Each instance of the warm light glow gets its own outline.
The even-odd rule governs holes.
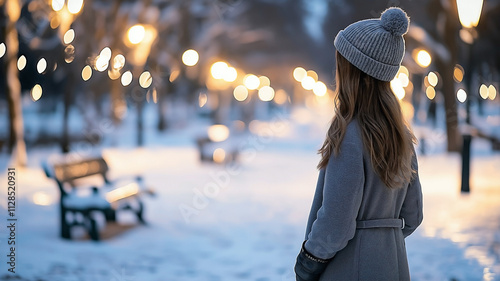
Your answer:
[[[52,0],[52,9],[55,11],[60,11],[64,6],[64,0]]]
[[[146,71],[142,73],[139,78],[139,83],[142,88],[148,88],[152,83],[152,77],[150,73],[151,72]]]
[[[75,33],[73,29],[69,29],[68,32],[67,30],[63,37],[64,44],[68,44],[72,43],[75,37]]]
[[[418,65],[419,65],[424,68],[428,67],[431,64],[432,60],[431,56],[430,55],[427,51],[423,50],[419,50],[414,57]]]
[[[228,67],[225,72],[224,75],[223,79],[227,82],[234,82],[237,78],[237,70],[233,67]]]
[[[36,102],[36,101],[40,99],[42,95],[42,87],[38,84],[37,84],[32,88],[31,93],[32,100]]]
[[[313,70],[309,70],[308,72],[307,70],[307,76],[311,77],[316,81],[318,81],[319,78],[317,73]]]
[[[45,58],[41,58],[38,62],[37,65],[37,69],[38,73],[42,73],[46,70],[47,66],[47,62]]]
[[[138,24],[131,27],[130,28],[127,33],[127,37],[130,43],[136,45],[134,44],[138,44],[144,39],[145,35],[145,30],[144,26]]]
[[[272,87],[268,86],[263,86],[265,87],[260,88],[258,92],[259,99],[260,99],[263,101],[269,101],[273,100],[275,93],[274,89]]]
[[[252,74],[247,74],[249,75],[246,75],[243,81],[244,85],[250,90],[254,90],[258,88],[260,84],[260,81],[258,77]]]
[[[4,43],[0,43],[0,58],[1,58],[5,55],[6,51],[6,45]]]
[[[307,75],[307,73],[305,69],[301,67],[298,67],[294,69],[293,74],[294,79],[298,82],[301,82]]]
[[[483,4],[483,0],[457,0],[456,2],[460,21],[463,27],[468,28],[476,27],[480,19]]]
[[[225,161],[226,155],[225,151],[221,148],[218,148],[214,150],[213,155],[213,161],[216,163],[223,163]]]
[[[132,82],[133,76],[131,72],[132,71],[126,71],[126,72],[122,74],[121,81],[122,85],[124,86],[128,86]]]
[[[233,92],[234,98],[238,101],[245,101],[248,97],[248,90],[245,86],[241,85],[240,85],[236,87]]]
[[[288,96],[285,90],[281,89],[279,90],[277,90],[275,94],[274,101],[275,102],[280,105],[284,104],[288,100]]]
[[[222,79],[224,78],[229,67],[227,63],[220,61],[216,62],[211,66],[211,67],[210,71],[213,78],[218,79]]]
[[[438,83],[438,77],[436,73],[432,72],[430,72],[427,77],[428,77],[428,81],[431,86],[435,87]]]
[[[457,92],[457,100],[458,98],[459,102],[464,103],[466,101],[467,97],[467,93],[463,89],[459,89]]]
[[[401,74],[402,73],[406,74],[407,77],[409,77],[409,72],[407,68],[405,66],[401,65],[399,69],[399,73]]]
[[[115,202],[125,198],[127,198],[133,195],[138,193],[140,189],[139,185],[135,182],[133,182],[107,192],[105,196],[106,200],[110,202]]]
[[[259,79],[259,87],[270,86],[270,79],[266,76],[260,76]]]
[[[395,78],[390,82],[390,86],[393,92],[399,100],[402,100],[405,96],[405,91],[401,81],[400,80]]]
[[[400,73],[399,73],[397,77],[401,82],[403,87],[407,87],[410,81],[409,82],[409,78],[407,74],[403,72],[402,72]]]
[[[118,70],[122,69],[125,64],[125,57],[121,54],[119,54],[115,56],[113,60],[113,68],[117,70]]]
[[[109,64],[109,59],[103,56],[98,56],[96,59],[95,65],[95,69],[99,71],[99,72],[103,72],[104,71],[108,68]]]
[[[88,81],[91,78],[92,74],[92,68],[88,65],[86,65],[82,70],[82,75],[81,73],[82,78],[84,81]]]
[[[110,48],[108,47],[106,47],[102,49],[99,55],[99,56],[104,58],[108,60],[108,62],[111,58],[112,52]]]
[[[118,70],[114,69],[109,69],[108,71],[108,75],[111,80],[116,80],[116,79],[120,78],[121,74]]]
[[[53,203],[50,196],[43,192],[35,192],[33,195],[33,203],[37,204],[38,205],[47,206]]]
[[[206,93],[200,93],[198,99],[200,109],[201,108],[206,105],[207,101],[208,101],[208,97]]]
[[[17,67],[19,71],[22,71],[25,67],[27,63],[27,60],[25,56],[23,55],[21,55],[18,60],[17,63]]]
[[[180,73],[180,71],[178,70],[173,70],[170,75],[169,78],[169,80],[170,82],[174,82],[178,77]]]
[[[184,52],[182,56],[182,62],[187,66],[192,66],[196,65],[199,59],[199,55],[198,52],[192,49],[189,49]]]
[[[225,140],[229,137],[230,132],[227,126],[220,124],[216,124],[218,125],[213,125],[208,128],[208,135],[209,139],[213,142],[221,142]]]
[[[457,64],[454,69],[453,77],[455,81],[455,82],[459,83],[462,82],[464,74],[464,70],[463,70],[462,66],[461,66]]]
[[[306,76],[301,82],[302,87],[307,90],[312,90],[316,82],[315,79],[309,76]]]
[[[488,96],[490,100],[494,100],[496,97],[497,93],[496,88],[492,85],[491,84],[488,88]]]
[[[316,82],[313,88],[313,92],[315,95],[320,97],[324,96],[327,92],[327,88],[325,84],[323,82],[319,81],[317,82]]]
[[[68,5],[67,3],[68,11],[72,14],[76,14],[80,12],[82,8],[83,4],[83,0],[68,0]]]
[[[479,91],[480,95],[483,99],[487,99],[488,97],[488,87],[484,84],[483,83],[480,87]]]
[[[436,91],[435,91],[434,87],[430,86],[426,88],[426,96],[431,100],[433,100],[434,99],[436,95]]]

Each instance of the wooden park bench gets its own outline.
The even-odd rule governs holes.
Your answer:
[[[71,228],[74,226],[83,226],[87,231],[91,239],[96,241],[100,239],[99,229],[93,213],[99,212],[103,214],[107,222],[116,222],[116,212],[120,210],[130,210],[134,212],[137,218],[140,223],[145,223],[143,216],[144,205],[141,199],[141,194],[147,194],[154,195],[154,191],[144,187],[140,176],[130,181],[116,182],[112,182],[107,178],[108,166],[105,160],[101,157],[82,159],[57,162],[51,165],[46,162],[42,164],[47,177],[55,180],[61,193],[60,200],[60,214],[61,238],[71,239]],[[93,176],[100,177],[100,185],[88,185],[84,184],[85,180]]]

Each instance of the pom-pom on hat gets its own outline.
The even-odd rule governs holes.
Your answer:
[[[369,19],[355,22],[339,32],[335,38],[334,45],[339,53],[344,57],[352,64],[365,73],[377,79],[384,81],[390,81],[394,78],[398,71],[404,55],[405,49],[405,43],[402,35],[407,33],[409,26],[409,19],[405,12],[399,8],[393,7],[384,11],[379,19]]]

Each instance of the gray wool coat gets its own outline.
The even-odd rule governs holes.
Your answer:
[[[353,120],[349,124],[338,155],[332,155],[326,168],[320,171],[315,194],[307,226],[305,248],[316,257],[324,259],[332,258],[319,281],[339,281],[362,280],[401,281],[410,279],[404,238],[411,234],[420,224],[423,218],[422,207],[422,194],[418,175],[401,189],[389,189],[381,180],[372,167],[369,155],[364,149],[357,121]],[[356,229],[357,221],[380,219],[396,219],[404,217],[405,229],[391,227]],[[414,170],[418,169],[416,156],[412,162]]]

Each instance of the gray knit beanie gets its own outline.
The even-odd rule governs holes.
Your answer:
[[[339,53],[344,57],[352,64],[365,73],[377,79],[384,81],[390,81],[394,78],[398,71],[405,52],[405,43],[402,35],[407,33],[409,25],[409,18],[402,9],[393,7],[384,11],[379,19],[369,19],[355,22],[339,32],[335,38],[334,45]]]

